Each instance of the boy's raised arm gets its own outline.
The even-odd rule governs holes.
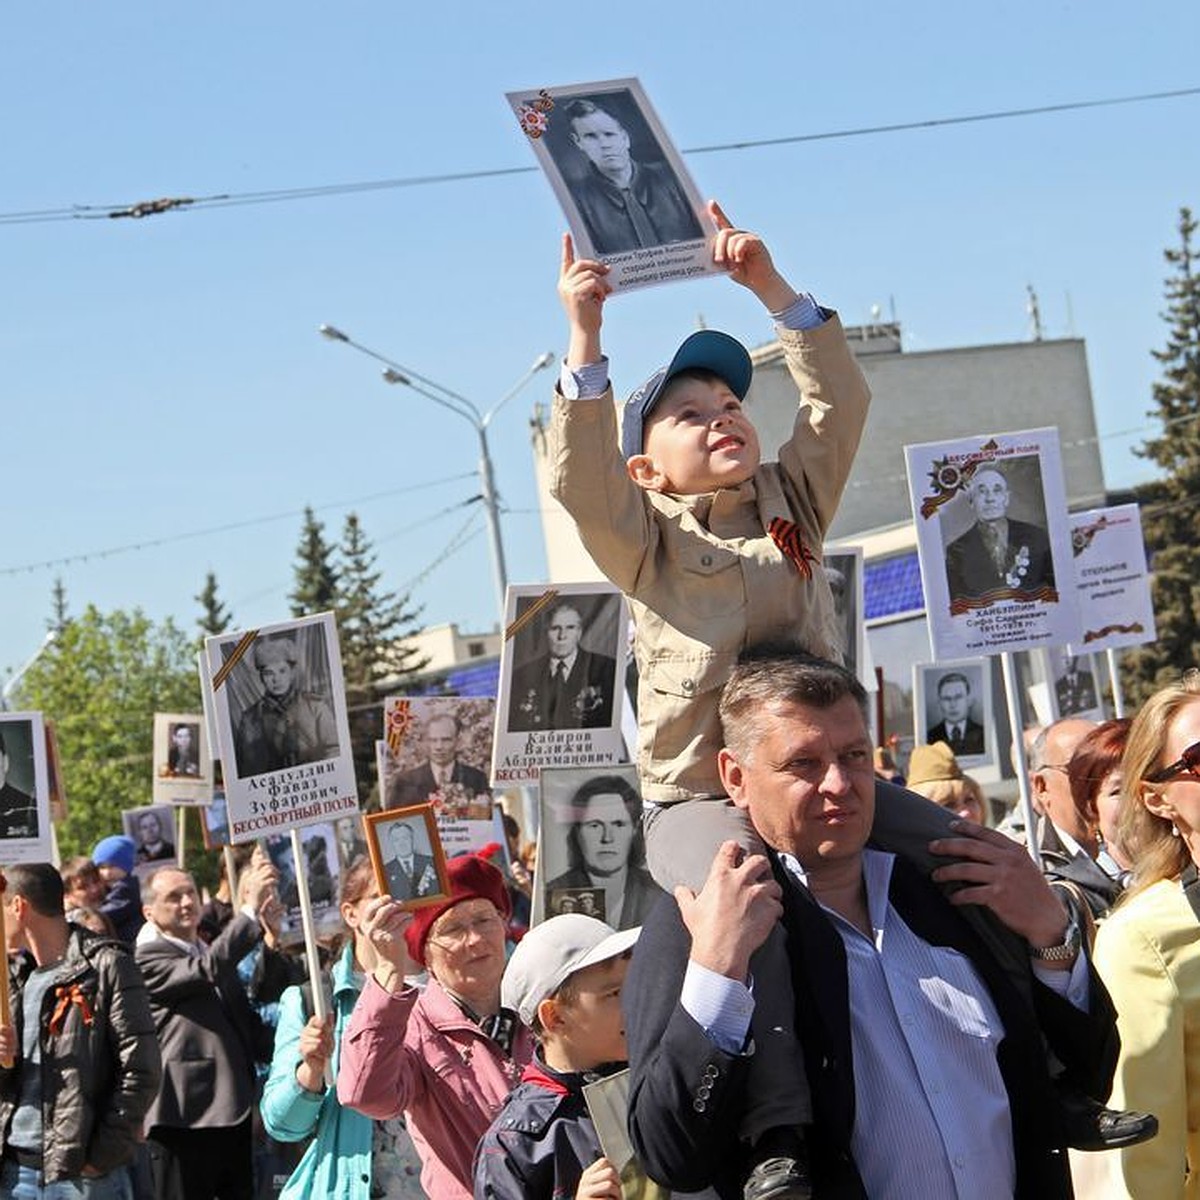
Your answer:
[[[568,318],[569,336],[566,364],[569,370],[600,362],[603,356],[600,337],[604,301],[612,290],[605,277],[609,271],[609,266],[595,260],[575,258],[573,241],[569,233],[563,235],[558,293]]]
[[[753,292],[770,312],[779,313],[789,307],[798,297],[798,293],[776,269],[766,244],[759,235],[735,228],[716,200],[710,200],[707,209],[718,227],[713,249],[714,262],[728,271],[731,279]]]

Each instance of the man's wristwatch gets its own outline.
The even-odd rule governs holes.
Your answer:
[[[1064,963],[1073,961],[1081,949],[1082,939],[1078,918],[1072,914],[1065,932],[1063,941],[1059,944],[1047,947],[1030,946],[1030,955],[1034,960],[1050,963]]]

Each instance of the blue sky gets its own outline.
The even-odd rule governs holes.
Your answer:
[[[561,218],[546,180],[534,174],[125,219],[0,225],[0,405],[3,415],[5,541],[0,556],[0,676],[40,644],[55,574],[63,576],[71,607],[140,608],[191,626],[205,572],[212,568],[240,626],[283,618],[303,506],[314,505],[335,537],[348,510],[357,510],[391,588],[425,575],[412,594],[426,620],[486,629],[496,617],[482,513],[473,538],[428,574],[471,511],[477,446],[468,425],[407,391],[383,385],[370,361],[317,337],[326,321],[489,408],[545,349],[561,352],[566,339],[554,289]],[[637,75],[681,148],[1200,86],[1200,5],[1181,2],[840,5],[609,3],[566,19],[563,6],[262,3],[180,7],[146,3],[9,6],[0,47],[1,214],[528,166],[534,162],[502,99],[506,90]],[[1146,477],[1123,430],[1145,426],[1161,326],[1162,249],[1173,242],[1179,205],[1200,206],[1199,96],[1140,105],[687,157],[694,177],[740,224],[763,231],[787,275],[855,323],[894,305],[912,350],[1025,338],[1025,284],[1037,288],[1047,335],[1085,337],[1109,486]],[[751,296],[720,279],[625,295],[610,305],[605,337],[618,390],[634,387],[694,324],[697,316],[752,343],[770,336]],[[491,436],[512,582],[536,581],[545,569],[526,421],[547,373],[499,415]],[[239,523],[238,528],[100,558],[98,551]],[[67,566],[13,570],[70,556]]]

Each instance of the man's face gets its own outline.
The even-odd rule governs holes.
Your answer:
[[[630,166],[630,138],[619,123],[607,113],[598,111],[572,120],[572,138],[576,146],[602,174],[615,176],[623,174]]]
[[[628,862],[635,834],[634,825],[623,797],[613,793],[600,793],[589,798],[579,821],[577,836],[585,867],[592,876],[612,875],[625,868]]]
[[[556,610],[551,616],[547,632],[549,653],[552,659],[566,659],[575,653],[579,644],[582,629],[581,618],[575,610],[565,606]]]
[[[404,860],[412,857],[414,845],[414,836],[410,828],[402,823],[396,823],[391,826],[390,844],[394,858]]]
[[[138,821],[139,834],[143,843],[158,843],[161,839],[161,826],[157,815],[153,813],[148,813],[141,816]]]
[[[969,689],[962,681],[953,680],[940,684],[938,691],[938,701],[945,723],[955,724],[964,722],[968,715],[970,700]]]
[[[152,886],[153,897],[144,907],[144,916],[162,932],[189,942],[195,940],[200,914],[200,906],[195,885],[190,875],[185,872],[166,869],[155,874]]]
[[[1049,817],[1053,824],[1077,840],[1091,836],[1092,832],[1077,811],[1071,794],[1070,783],[1066,768],[1075,750],[1084,737],[1095,727],[1093,722],[1079,719],[1066,719],[1053,724],[1046,734],[1045,751],[1045,765],[1031,776],[1036,805]]]
[[[457,729],[454,720],[450,718],[435,718],[428,723],[426,731],[426,747],[430,761],[436,765],[445,766],[453,762],[457,744]]]
[[[988,521],[998,520],[1006,516],[1009,500],[1009,494],[1006,481],[997,471],[985,470],[975,474],[969,486],[968,499],[978,519]]]
[[[190,748],[192,739],[191,728],[185,725],[181,725],[176,727],[172,737],[174,744],[181,752],[185,752]]]
[[[759,465],[761,452],[757,431],[743,410],[742,403],[724,381],[684,379],[672,382],[653,410],[645,429],[643,457],[650,459],[659,476],[651,489],[679,495],[695,495],[738,486],[752,476]]]
[[[259,675],[267,695],[277,698],[285,696],[291,689],[295,671],[294,665],[283,658],[275,657],[259,665]]]
[[[874,814],[874,776],[871,741],[861,709],[850,695],[823,709],[790,702],[774,702],[758,720],[760,736],[740,761],[728,749],[720,751],[721,778],[735,804],[747,810],[758,833],[769,846],[795,856],[807,871],[858,856],[871,831]]]

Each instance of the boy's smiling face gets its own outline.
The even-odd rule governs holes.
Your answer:
[[[686,376],[672,380],[646,422],[643,453],[628,459],[628,471],[635,482],[642,488],[681,495],[694,495],[735,487],[749,479],[760,464],[761,454],[757,433],[735,394],[721,378],[698,378]]]

